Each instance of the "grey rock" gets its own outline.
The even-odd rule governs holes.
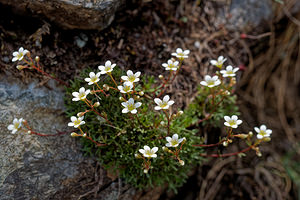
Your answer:
[[[64,28],[69,29],[96,29],[100,30],[105,28],[110,25],[114,18],[116,12],[124,6],[126,0],[0,0],[0,3],[12,6],[15,11],[19,14],[28,14],[40,17],[40,16],[45,17]]]
[[[89,159],[83,157],[80,151],[80,147],[76,141],[68,135],[70,134],[52,137],[41,137],[24,133],[11,134],[6,127],[13,121],[14,117],[26,119],[33,128],[44,133],[56,133],[56,129],[65,131],[67,122],[62,111],[64,107],[63,98],[64,92],[59,89],[50,90],[43,87],[39,87],[36,81],[26,86],[8,75],[0,75],[0,133],[1,137],[0,144],[0,199],[47,199],[50,195],[63,188],[62,181],[73,178],[80,175],[82,169],[78,166],[84,161]],[[52,81],[52,87],[55,88]]]

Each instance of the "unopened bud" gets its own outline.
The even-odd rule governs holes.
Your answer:
[[[248,134],[240,134],[236,136],[240,138],[242,139],[246,139],[248,136]]]
[[[262,156],[262,153],[259,151],[257,151],[256,154],[259,158],[260,157]]]
[[[176,114],[172,114],[172,118],[175,118],[177,115]]]
[[[141,90],[139,93],[140,96],[143,96],[144,94],[143,90],[142,92]]]
[[[138,95],[137,94],[136,99],[140,99],[140,96]]]
[[[160,122],[161,125],[165,125],[165,122],[163,121]]]
[[[104,84],[103,87],[105,90],[109,91],[110,88],[109,87],[107,84]]]
[[[226,95],[230,95],[231,93],[227,90],[223,93]]]
[[[79,112],[78,114],[77,112],[77,117],[81,117],[85,114],[83,112]]]
[[[29,134],[33,133],[29,130],[29,131],[26,132]]]
[[[96,104],[95,102],[93,106],[95,107],[99,107],[100,105],[99,101],[98,103],[97,101]]]
[[[168,148],[164,146],[163,148],[162,146],[162,150],[166,152],[168,152],[169,149]]]
[[[15,67],[19,70],[23,70],[22,69],[26,68],[26,67],[22,65],[18,65]]]
[[[77,133],[73,132],[71,133],[71,137],[75,137],[79,136]]]
[[[185,162],[182,160],[179,161],[180,165],[184,166]]]
[[[35,59],[36,62],[39,62],[40,61],[40,57],[38,56],[36,56]]]
[[[148,169],[144,169],[143,171],[146,175],[148,173]]]
[[[163,79],[165,77],[162,75],[157,76],[160,78],[158,79]]]
[[[264,137],[262,140],[265,142],[267,142],[271,141],[271,138],[269,137]]]
[[[183,111],[178,111],[177,115],[180,116],[183,114]]]
[[[253,132],[251,131],[249,131],[248,136],[251,138],[253,136]]]
[[[119,97],[119,100],[122,101],[126,101],[123,97]]]
[[[86,136],[87,138],[87,134],[85,133],[81,136],[85,138]]]
[[[141,158],[141,155],[136,153],[134,154],[135,156],[135,158]]]
[[[224,141],[223,144],[224,147],[227,147],[228,146],[228,142],[226,141]]]
[[[94,95],[92,94],[94,94],[96,93],[92,90],[91,89],[90,94]]]

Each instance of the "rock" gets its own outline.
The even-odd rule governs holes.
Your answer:
[[[96,29],[100,30],[105,28],[110,25],[114,18],[116,11],[125,5],[125,0],[0,0],[0,4],[9,5],[19,14],[28,14],[41,17],[39,16],[45,17],[64,28],[69,29]]]

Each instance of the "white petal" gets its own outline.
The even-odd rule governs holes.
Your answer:
[[[123,90],[123,86],[119,86],[117,87],[121,92]]]
[[[150,150],[150,147],[146,145],[144,146],[144,150]]]
[[[165,102],[169,101],[170,98],[169,95],[165,95],[163,99],[164,103]]]
[[[238,71],[240,69],[238,68],[234,68],[233,71],[234,73]]]
[[[92,80],[90,78],[86,78],[84,79],[86,82],[90,82]]]
[[[166,144],[167,147],[171,147],[171,144],[169,143]]]
[[[226,67],[227,72],[228,71],[232,71],[233,69],[234,68],[230,65]]]
[[[101,65],[99,67],[98,65],[98,69],[101,71],[104,71],[105,70],[105,66]]]
[[[151,154],[151,157],[156,158],[157,156],[157,154],[153,154],[152,156]]]
[[[224,116],[225,121],[229,121],[231,118],[228,116]]]
[[[227,71],[225,70],[221,70],[220,73],[222,74],[226,74]]]
[[[145,154],[145,150],[143,149],[139,149],[139,151],[141,154]]]
[[[217,65],[219,63],[215,60],[212,60],[209,62],[213,65]]]
[[[232,128],[237,128],[239,126],[235,125],[231,125]]]
[[[70,116],[72,117],[70,118],[72,122],[76,121],[77,119],[78,118],[74,116]]]
[[[85,88],[83,87],[82,86],[79,90],[79,93],[84,93],[85,92]]]
[[[69,121],[68,126],[74,126],[74,123],[70,122]]]
[[[127,71],[127,76],[129,76],[133,75],[133,72],[130,70]]]
[[[13,129],[12,132],[12,134],[15,134],[17,131],[17,129]]]
[[[131,97],[128,101],[129,104],[134,104],[134,99],[132,98]]]
[[[169,142],[171,142],[172,138],[170,137],[166,137],[166,140]]]
[[[219,56],[218,59],[219,62],[223,61],[224,56],[223,58],[223,56]]]
[[[169,106],[173,105],[175,102],[172,100],[171,99],[168,103]]]
[[[94,77],[95,75],[95,73],[94,72],[90,72],[89,75],[90,77]]]
[[[163,102],[158,98],[155,98],[154,101],[157,105],[159,105]]]
[[[212,80],[217,81],[218,80],[218,76],[214,76],[213,75]]]
[[[166,68],[168,67],[168,64],[164,63],[161,65]]]
[[[269,130],[266,130],[266,132],[268,135],[272,134],[272,130],[271,129],[267,129]]]
[[[190,53],[190,50],[185,50],[183,53],[186,55]]]
[[[112,64],[111,67],[111,71],[116,65],[116,64]]]
[[[105,62],[105,66],[107,67],[111,66],[111,61],[109,60]]]
[[[181,48],[177,48],[176,51],[176,53],[182,53],[182,49]]]
[[[121,76],[121,79],[127,81],[128,79],[128,77],[126,76]]]
[[[266,131],[267,127],[265,125],[261,125],[260,128],[261,130]]]
[[[260,139],[264,138],[263,137],[262,135],[258,134],[257,133],[257,138]]]
[[[230,127],[232,126],[227,122],[224,122],[224,125]]]
[[[240,125],[242,122],[242,120],[237,120],[236,124],[237,122],[237,125]]]
[[[254,130],[258,133],[260,133],[260,129],[258,127],[254,127]]]
[[[129,112],[128,108],[124,108],[122,111],[122,113],[128,113]]]
[[[221,84],[221,81],[219,80],[217,80],[214,85],[216,86]]]
[[[178,140],[178,134],[174,134],[172,137],[173,140]]]
[[[200,84],[204,86],[207,86],[207,83],[205,81],[201,81]]]
[[[137,108],[141,106],[143,104],[141,102],[137,102],[136,104],[135,102],[135,107]]]
[[[211,76],[207,75],[205,75],[204,79],[206,82],[211,80]]]
[[[11,124],[7,127],[9,131],[10,130],[13,130],[14,129],[14,125],[12,124]]]
[[[141,71],[140,73],[139,71],[135,73],[135,77],[139,77],[141,75]]]
[[[23,52],[24,50],[23,46],[22,48],[21,46],[19,49],[19,52]]]
[[[121,105],[125,107],[127,107],[128,103],[126,102],[122,102]]]
[[[152,150],[153,153],[156,153],[158,151],[158,147],[153,147]]]
[[[238,121],[238,117],[236,115],[232,115],[231,119],[236,121],[237,119]]]
[[[159,106],[155,106],[154,109],[156,110],[160,110],[163,109]]]
[[[131,112],[132,114],[136,114],[137,113],[137,109],[133,109]]]

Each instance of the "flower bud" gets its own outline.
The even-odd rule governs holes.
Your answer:
[[[228,146],[228,142],[226,141],[225,141],[222,143],[224,147],[227,147]]]
[[[143,90],[142,92],[141,90],[139,93],[140,96],[143,96],[144,94]]]
[[[40,61],[40,57],[38,56],[36,56],[35,59],[36,62],[39,62]]]
[[[95,102],[93,106],[95,107],[99,107],[100,105],[99,101],[98,103],[97,101],[96,104]]]
[[[235,137],[238,137],[242,139],[246,139],[248,136],[248,134],[240,134]]]
[[[179,160],[180,165],[184,166],[185,162],[183,160]]]
[[[29,130],[29,131],[26,132],[29,134],[33,133]]]
[[[163,151],[168,152],[169,150],[167,147],[163,146],[162,149]]]
[[[172,118],[175,118],[177,115],[176,114],[172,114]]]
[[[178,111],[177,115],[180,116],[183,114],[183,111],[179,110],[181,111]]]
[[[26,68],[26,67],[22,65],[18,65],[15,67],[19,70],[23,70],[22,69]]]
[[[253,136],[253,132],[251,131],[249,131],[248,136],[251,138]]]
[[[256,151],[256,155],[259,157],[263,156],[261,155],[263,154],[259,151]]]
[[[75,137],[79,136],[77,133],[73,132],[71,133],[71,137]]]
[[[163,79],[165,77],[162,75],[157,76],[160,78],[158,79]]]
[[[140,99],[140,96],[138,95],[137,94],[136,99]]]
[[[78,114],[77,112],[77,117],[81,117],[85,114],[83,112],[79,112]]]
[[[165,125],[165,122],[163,121],[160,122],[161,125]]]
[[[87,134],[85,133],[81,136],[85,138],[86,136],[87,138]]]
[[[262,140],[265,142],[267,142],[271,141],[271,138],[269,137],[264,137]]]
[[[146,175],[148,173],[148,169],[144,169],[143,171]]]
[[[122,101],[126,101],[123,97],[119,97],[119,100]]]

